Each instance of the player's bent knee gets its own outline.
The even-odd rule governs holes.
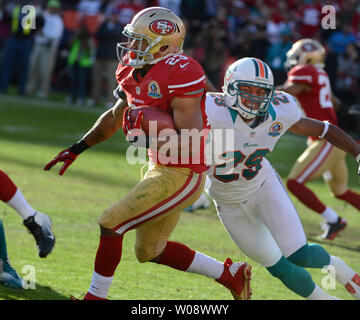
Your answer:
[[[154,257],[151,257],[151,254],[145,249],[137,247],[135,247],[135,252],[137,260],[141,263],[144,263],[149,261]]]
[[[163,243],[157,243],[153,245],[149,245],[149,244],[141,246],[137,245],[135,247],[135,252],[137,260],[141,263],[143,263],[153,261],[160,255],[161,255],[166,245],[166,241],[163,245]]]
[[[302,247],[289,256],[287,259],[291,262],[301,267],[320,268],[330,263],[330,257],[326,250],[319,245],[315,244],[307,244]]]
[[[290,261],[296,265],[303,267],[307,267],[312,264],[312,254],[308,245],[309,244],[307,244],[302,247],[289,256],[288,259]]]

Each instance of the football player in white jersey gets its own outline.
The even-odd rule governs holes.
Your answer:
[[[335,270],[336,278],[356,299],[360,299],[360,275],[354,271],[339,257],[331,256],[324,248],[317,244],[308,244],[299,216],[289,197],[280,177],[265,157],[274,147],[279,138],[287,131],[306,136],[317,136],[322,138],[360,160],[360,147],[353,139],[340,129],[326,122],[303,117],[294,97],[284,92],[274,92],[273,77],[271,69],[261,60],[254,58],[244,58],[235,62],[227,69],[222,93],[208,93],[206,103],[206,111],[211,129],[212,142],[208,144],[207,158],[212,161],[209,173],[212,182],[209,192],[215,203],[219,217],[233,241],[245,254],[267,268],[271,275],[280,279],[287,288],[306,299],[337,299],[321,289],[312,279],[306,268],[322,268],[330,264]]]

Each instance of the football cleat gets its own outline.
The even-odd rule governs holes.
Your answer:
[[[51,229],[52,224],[50,218],[45,214],[41,212],[35,212],[35,215],[29,217],[22,222],[27,228],[30,233],[34,236],[37,245],[40,258],[45,258],[52,250],[54,246],[55,242],[55,237]]]
[[[359,274],[355,274],[351,280],[347,283],[345,284],[345,288],[355,299],[360,300],[360,276]]]
[[[22,280],[15,270],[13,269],[8,260],[4,261],[5,260],[0,259],[0,283],[2,283],[6,286],[16,288],[22,288]]]
[[[250,300],[252,292],[250,284],[251,276],[251,272],[252,266],[246,263],[233,263],[231,259],[227,258],[224,263],[224,270],[220,278],[215,280],[226,287],[226,288],[230,290],[235,300]]]
[[[322,226],[323,230],[324,228],[324,233],[318,237],[320,238],[318,239],[324,239],[333,240],[338,234],[341,231],[347,226],[347,223],[345,219],[340,217],[339,217],[336,223],[327,223]]]

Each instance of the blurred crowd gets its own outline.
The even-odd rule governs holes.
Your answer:
[[[160,6],[170,8],[183,19],[187,29],[184,51],[200,62],[211,81],[217,88],[221,89],[224,71],[231,62],[245,56],[254,56],[267,62],[273,71],[276,85],[284,82],[287,74],[284,65],[286,54],[294,41],[304,37],[318,39],[327,49],[326,70],[329,74],[333,91],[342,100],[344,120],[348,116],[347,109],[352,105],[360,103],[359,83],[360,73],[359,55],[360,45],[360,3],[356,0],[162,0],[57,0],[11,1],[3,0],[0,5],[0,92],[6,92],[10,84],[15,84],[20,95],[35,95],[45,99],[51,90],[68,93],[67,102],[82,105],[113,105],[112,91],[116,86],[114,74],[118,61],[115,48],[116,43],[123,40],[122,29],[131,19],[135,13],[148,6]],[[330,4],[336,9],[336,29],[322,29],[322,19],[329,12],[322,12],[322,8]],[[36,28],[24,28],[20,22],[23,17],[32,13],[21,8],[30,4],[35,8],[36,20]],[[348,126],[357,126],[356,120],[348,119]]]

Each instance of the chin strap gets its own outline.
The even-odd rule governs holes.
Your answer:
[[[259,115],[255,117],[253,122],[249,125],[252,129],[256,128],[258,126],[268,119],[269,115],[269,113],[267,113],[265,114]]]

